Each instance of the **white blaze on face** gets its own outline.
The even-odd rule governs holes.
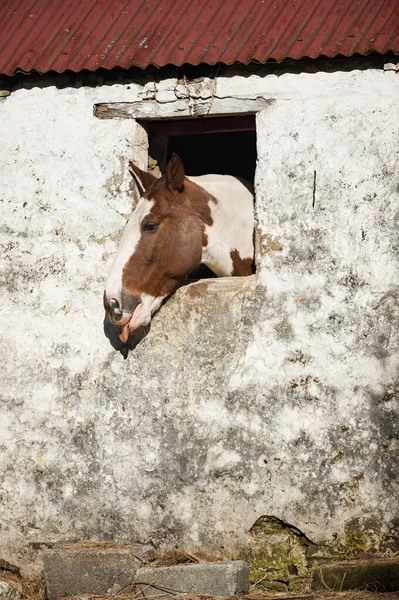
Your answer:
[[[130,216],[126,226],[116,255],[107,279],[105,290],[109,303],[113,297],[120,302],[122,289],[122,278],[123,270],[129,260],[134,253],[141,236],[141,230],[140,226],[143,219],[151,210],[155,202],[141,197],[136,208]]]

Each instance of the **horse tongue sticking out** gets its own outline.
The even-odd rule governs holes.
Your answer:
[[[120,331],[119,336],[120,340],[124,343],[126,343],[128,340],[130,332],[128,324],[124,325],[126,326],[120,327]]]
[[[130,334],[130,330],[134,330],[135,328],[135,324],[134,326],[135,321],[137,321],[140,315],[141,308],[141,304],[142,303],[138,304],[134,311],[130,320],[124,325],[119,328],[119,338],[120,338],[122,342],[126,343],[128,340]]]
[[[165,298],[172,295],[191,273],[204,263],[218,276],[250,275],[253,271],[253,197],[250,184],[231,176],[207,175],[196,177],[186,177],[182,161],[175,153],[166,166],[165,175],[158,179],[140,169],[131,161],[130,166],[144,191],[129,219],[107,280],[104,296],[104,307],[112,323],[119,326],[119,336],[123,344],[127,342],[132,331],[150,323],[152,316],[160,307]]]

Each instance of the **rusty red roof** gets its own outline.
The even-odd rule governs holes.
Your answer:
[[[56,72],[122,68],[172,65],[199,64],[264,62],[274,60],[343,56],[357,54],[399,52],[399,0],[0,0],[0,73],[10,75],[19,71]]]

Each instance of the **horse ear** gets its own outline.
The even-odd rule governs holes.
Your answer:
[[[145,192],[157,179],[157,178],[149,173],[142,170],[138,167],[131,161],[129,161],[129,165],[134,173],[130,173],[136,181],[136,184],[139,183]]]
[[[173,153],[166,167],[166,171],[165,176],[166,180],[166,184],[169,189],[175,189],[181,192],[183,190],[184,186],[185,170],[181,158],[177,154]]]

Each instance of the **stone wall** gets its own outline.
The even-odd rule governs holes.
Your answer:
[[[370,69],[336,72],[227,75],[217,80],[218,109],[228,113],[238,102],[262,98],[268,101],[257,116],[258,160],[256,177],[257,273],[251,278],[202,281],[179,290],[154,318],[150,333],[126,359],[112,348],[103,331],[102,289],[132,198],[126,162],[131,158],[145,166],[147,140],[134,120],[99,120],[93,116],[93,103],[130,102],[145,97],[145,82],[59,89],[54,85],[17,89],[0,104],[2,131],[0,163],[1,243],[1,299],[0,534],[1,556],[31,572],[41,564],[37,548],[62,540],[149,541],[162,546],[173,544],[223,555],[242,555],[254,542],[248,532],[260,516],[272,516],[299,529],[307,540],[348,556],[361,549],[390,553],[399,548],[397,532],[398,386],[398,198],[399,78],[396,72]],[[166,92],[159,100],[164,116],[174,116],[176,80],[158,81],[158,90]]]

